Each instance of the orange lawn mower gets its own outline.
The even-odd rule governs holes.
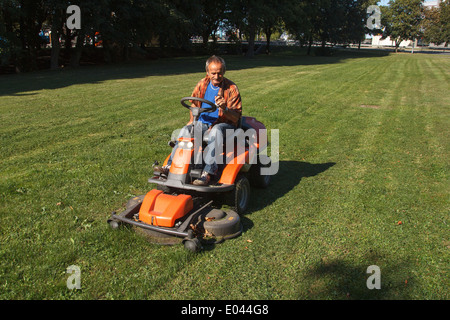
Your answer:
[[[243,228],[240,215],[244,214],[249,204],[251,187],[265,188],[269,185],[271,174],[266,174],[271,161],[263,152],[267,147],[267,139],[260,135],[266,132],[263,124],[252,117],[241,117],[237,128],[232,135],[226,135],[225,144],[233,143],[233,148],[228,148],[219,155],[224,160],[208,186],[200,186],[192,184],[195,179],[200,178],[205,163],[193,160],[201,156],[208,144],[208,133],[204,134],[198,147],[192,129],[189,137],[179,137],[168,175],[155,170],[149,182],[156,185],[156,189],[150,190],[147,194],[135,197],[128,201],[125,210],[118,214],[114,211],[108,221],[111,227],[116,230],[120,225],[131,225],[150,238],[151,242],[167,244],[183,243],[186,249],[195,252],[200,251],[205,244],[215,244],[241,235]],[[181,104],[192,112],[194,129],[201,113],[215,112],[218,106],[207,100],[194,97],[181,98]],[[212,108],[203,108],[190,106],[185,102],[194,100],[208,104]],[[169,141],[169,145],[173,148],[175,141]],[[170,154],[164,161],[165,166],[169,160]],[[240,142],[242,147],[238,148]]]

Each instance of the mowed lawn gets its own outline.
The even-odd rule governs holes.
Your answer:
[[[203,75],[205,57],[168,59],[132,64],[89,67],[0,76],[0,299],[449,299],[449,156],[450,56],[427,54],[339,53],[332,57],[308,57],[296,51],[251,58],[225,56],[229,68],[226,75],[240,87],[245,115],[256,117],[270,129],[279,129],[279,171],[268,190],[253,190],[249,212],[243,217],[244,233],[240,237],[192,255],[182,245],[166,246],[152,244],[131,228],[111,230],[106,222],[112,211],[120,211],[131,197],[145,193],[155,186],[147,183],[154,160],[163,161],[170,151],[167,143],[173,131],[188,122],[188,112],[178,101],[189,94]],[[72,264],[81,270],[81,290],[69,290],[65,284],[70,275],[65,271]],[[367,268],[374,265],[380,267],[381,289],[369,290]]]

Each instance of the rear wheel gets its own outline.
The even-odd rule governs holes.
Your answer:
[[[250,198],[250,184],[248,180],[245,176],[238,176],[235,182],[235,189],[228,195],[228,199],[227,204],[231,206],[232,209],[240,215],[244,213],[247,210]]]
[[[252,165],[252,166],[249,173],[250,183],[253,187],[260,188],[267,188],[270,183],[271,179],[271,175],[265,175],[261,173],[261,169],[264,168],[268,168],[271,166],[271,162],[269,157],[265,156],[266,158],[264,162],[268,163],[266,164],[262,164],[259,159],[257,163]]]

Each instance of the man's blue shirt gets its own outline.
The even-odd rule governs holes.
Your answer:
[[[215,112],[209,113],[202,113],[199,118],[199,122],[200,121],[209,125],[210,126],[218,119],[219,107]],[[215,98],[217,95],[219,91],[220,87],[217,87],[213,86],[211,82],[210,82],[205,93],[204,99],[213,102],[211,103],[215,103]],[[202,108],[210,109],[212,107],[206,103],[202,103]]]

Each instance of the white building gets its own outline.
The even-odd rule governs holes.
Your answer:
[[[372,37],[372,45],[373,47],[377,47],[390,46],[395,47],[395,41],[390,38],[389,36],[386,38],[382,38],[382,36],[381,35],[377,35]],[[410,40],[405,40],[400,43],[399,47],[408,47],[412,45],[412,41]]]

